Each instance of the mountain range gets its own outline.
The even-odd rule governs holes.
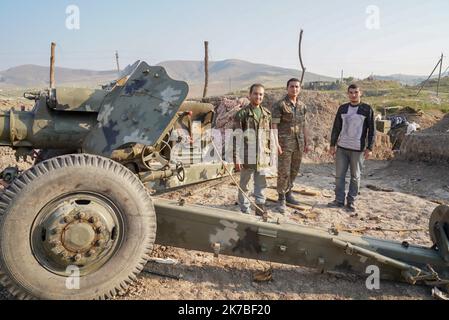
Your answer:
[[[401,83],[401,84],[413,86],[421,84],[424,81],[429,77],[427,76],[410,75],[400,74],[395,74],[391,75],[385,76],[376,75],[372,76],[377,80],[381,80],[396,81]],[[442,77],[449,76],[449,72],[447,72],[443,74],[442,73]],[[432,79],[438,78],[438,75],[434,75],[433,74]]]
[[[209,82],[208,95],[218,95],[247,89],[252,83],[261,83],[269,87],[283,87],[288,79],[295,77],[300,77],[301,71],[263,64],[258,64],[236,59],[229,59],[221,61],[213,61],[209,63]],[[0,89],[11,88],[30,88],[37,89],[47,87],[49,82],[49,67],[28,64],[17,66],[0,72]],[[98,71],[83,69],[75,69],[55,67],[56,86],[77,87],[97,87],[102,84],[109,83],[117,78],[116,70]],[[189,84],[190,90],[189,97],[198,97],[202,95],[204,83],[204,63],[200,61],[192,61],[175,60],[165,61],[157,64],[164,67],[172,78],[185,81]],[[418,85],[428,77],[425,76],[396,74],[385,76],[375,75],[373,79],[396,81],[406,85]],[[304,78],[304,82],[323,81],[335,81],[335,78],[307,72]],[[449,72],[445,72],[447,77]]]
[[[297,70],[261,64],[257,64],[241,60],[232,59],[223,61],[209,62],[209,82],[208,95],[219,95],[248,88],[252,83],[261,83],[269,87],[280,87],[285,86],[286,81],[293,77],[299,77],[301,73]],[[49,67],[34,65],[21,65],[0,72],[0,88],[44,88],[48,86],[49,80]],[[83,87],[95,87],[109,82],[117,78],[117,72],[113,70],[101,71],[55,67],[56,86]],[[204,82],[204,63],[199,61],[181,61],[166,61],[158,64],[166,69],[169,75],[174,79],[186,81],[190,88],[190,97],[202,96]],[[306,72],[304,82],[317,81],[334,81],[334,78]]]

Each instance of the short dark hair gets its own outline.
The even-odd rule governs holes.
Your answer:
[[[252,93],[255,88],[261,88],[265,90],[265,88],[262,84],[258,83],[254,84],[250,87],[250,94]]]
[[[347,92],[348,90],[348,92],[352,89],[359,89],[360,91],[360,87],[356,84],[353,84],[349,85]]]
[[[292,79],[288,80],[287,84],[287,88],[288,88],[291,82],[299,82],[301,85],[301,81],[299,79],[295,78],[290,78]]]

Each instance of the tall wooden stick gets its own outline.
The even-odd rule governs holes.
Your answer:
[[[54,89],[55,87],[55,72],[54,68],[55,60],[55,49],[56,45],[53,41],[51,44],[51,48],[50,65],[50,89]]]
[[[209,77],[208,67],[209,63],[208,50],[208,41],[206,41],[204,42],[205,50],[205,57],[204,61],[205,75],[205,79],[203,95],[203,99],[206,98],[207,94]]]
[[[299,39],[299,58],[302,70],[301,81],[300,79],[301,87],[303,83],[306,70],[306,68],[304,66],[302,58],[302,45],[303,31],[301,28]]]
[[[119,75],[120,73],[119,58],[118,51],[116,51],[115,54],[116,61],[117,71]]]
[[[440,62],[439,74],[437,88],[437,96],[438,98],[439,94],[440,83],[442,71],[443,59],[444,57],[442,53],[441,57]]]

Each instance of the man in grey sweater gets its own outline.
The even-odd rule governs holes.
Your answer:
[[[336,158],[336,190],[335,188],[336,199],[328,205],[332,207],[344,207],[346,198],[346,209],[351,212],[356,212],[354,204],[358,195],[360,186],[360,179],[365,159],[367,159],[371,156],[375,141],[375,133],[374,112],[371,106],[361,102],[362,93],[360,89],[357,85],[353,84],[348,87],[348,95],[350,102],[340,106],[335,119],[332,132],[331,139],[330,153]],[[349,167],[351,176],[348,194],[345,193],[345,178]]]

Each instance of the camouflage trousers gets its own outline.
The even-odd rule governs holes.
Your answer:
[[[294,182],[300,170],[300,166],[302,161],[303,152],[302,148],[295,148],[294,150],[290,149],[283,150],[283,154],[278,156],[278,169],[277,190],[279,194],[285,194],[289,192],[293,187]]]

